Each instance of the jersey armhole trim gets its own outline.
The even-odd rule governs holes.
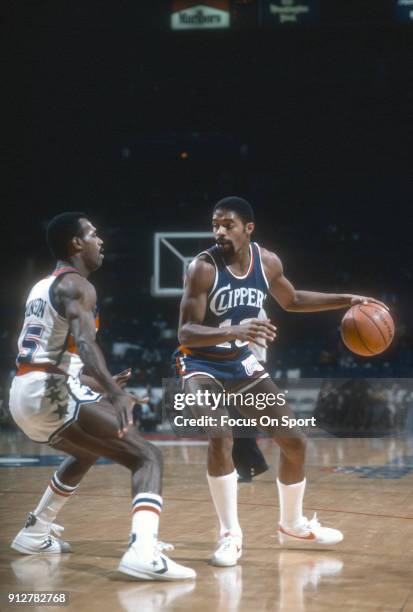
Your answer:
[[[58,312],[57,306],[55,301],[53,292],[53,288],[56,282],[60,277],[61,276],[56,276],[53,280],[49,287],[48,291],[49,297],[49,302],[51,307],[56,314],[59,319],[67,323],[67,319]]]
[[[268,290],[269,288],[269,283],[264,270],[261,253],[261,249],[257,242],[254,243],[257,248],[258,253],[259,257],[260,265],[262,274]]]
[[[67,322],[67,318],[60,314],[57,308],[52,289],[58,281],[64,276],[69,273],[75,273],[80,274],[77,270],[73,268],[62,268],[58,274],[53,273],[50,277],[55,277],[49,287],[48,294],[49,292],[49,301],[51,306],[61,320]]]

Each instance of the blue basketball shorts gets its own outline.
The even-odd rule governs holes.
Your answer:
[[[233,352],[229,357],[218,355],[210,356],[212,355],[193,349],[189,349],[185,347],[180,347],[173,353],[175,371],[177,376],[185,380],[198,375],[203,375],[211,378],[215,380],[224,388],[236,386],[240,384],[249,386],[249,382],[257,382],[269,376],[262,365],[248,348],[244,348],[235,354]]]

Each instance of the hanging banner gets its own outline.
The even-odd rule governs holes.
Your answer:
[[[396,0],[396,21],[409,21],[413,22],[413,0]]]
[[[260,21],[262,26],[277,26],[290,24],[294,25],[304,23],[310,23],[316,21],[318,14],[318,4],[317,0],[261,0]]]
[[[217,29],[230,28],[230,5],[229,0],[197,0],[193,1],[189,0],[173,0],[171,12],[171,30]]]

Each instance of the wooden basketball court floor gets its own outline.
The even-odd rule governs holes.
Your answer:
[[[309,443],[307,466],[308,487],[305,501],[306,515],[316,513],[325,524],[340,528],[345,534],[344,542],[329,551],[280,550],[275,536],[278,510],[274,467],[251,483],[239,485],[240,520],[244,531],[245,550],[239,566],[232,568],[215,568],[207,563],[216,541],[216,521],[205,478],[206,445],[185,442],[163,446],[165,462],[164,501],[160,538],[176,545],[172,557],[196,569],[198,576],[195,582],[159,583],[129,581],[114,571],[127,543],[130,525],[130,488],[128,471],[114,464],[96,465],[89,472],[75,497],[68,502],[56,520],[65,526],[65,538],[72,543],[73,552],[67,555],[21,556],[9,549],[9,542],[24,522],[26,513],[34,508],[55,467],[0,467],[0,574],[1,610],[19,609],[6,604],[4,595],[9,592],[54,591],[69,593],[69,610],[96,612],[152,612],[160,610],[232,611],[269,610],[294,612],[327,611],[413,611],[413,442],[407,439],[312,439]],[[54,454],[53,450],[30,443],[19,434],[2,434],[0,447],[0,465],[11,465],[8,454]],[[268,461],[277,464],[278,450],[270,441],[263,441],[262,448]]]

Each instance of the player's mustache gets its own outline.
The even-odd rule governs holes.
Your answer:
[[[231,245],[232,243],[231,241],[227,240],[218,240],[215,242],[219,245],[224,245],[226,244]]]

